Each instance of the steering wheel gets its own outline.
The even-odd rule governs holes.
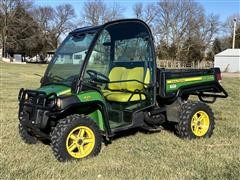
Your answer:
[[[101,73],[94,70],[87,70],[87,73],[93,81],[102,83],[106,83],[110,82],[109,78],[105,75]]]

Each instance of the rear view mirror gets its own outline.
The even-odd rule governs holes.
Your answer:
[[[105,42],[104,41],[103,46],[111,46],[111,42]]]

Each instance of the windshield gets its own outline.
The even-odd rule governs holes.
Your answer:
[[[49,84],[54,83],[63,84],[71,86],[74,81],[76,81],[79,76],[80,70],[82,66],[90,45],[96,33],[92,32],[88,32],[90,33],[83,33],[71,34],[64,40],[62,44],[57,51],[49,66],[45,75],[44,82],[44,84]]]

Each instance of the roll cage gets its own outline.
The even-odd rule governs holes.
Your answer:
[[[69,34],[84,33],[82,32],[96,31],[96,34],[93,40],[90,45],[89,50],[86,55],[82,66],[80,70],[80,74],[77,82],[75,87],[72,88],[74,88],[74,92],[77,93],[81,91],[84,85],[83,81],[83,77],[85,73],[91,54],[96,43],[102,31],[108,27],[114,25],[128,23],[135,23],[140,25],[144,28],[145,28],[147,32],[147,36],[149,37],[149,44],[151,49],[153,61],[152,60],[153,69],[153,73],[154,73],[151,78],[152,78],[152,84],[155,84],[156,82],[155,76],[156,70],[156,64],[154,46],[153,41],[153,37],[150,29],[145,22],[142,21],[138,19],[125,19],[123,20],[119,20],[110,22],[100,26],[92,27],[80,28],[73,31]],[[120,81],[115,81],[115,83],[118,82],[122,82]],[[111,56],[113,56],[113,54],[111,51]],[[121,64],[127,64],[127,62],[123,63]],[[129,81],[135,81],[133,80],[135,79],[131,80]],[[110,58],[113,59],[113,57]],[[142,83],[144,82],[139,82]]]

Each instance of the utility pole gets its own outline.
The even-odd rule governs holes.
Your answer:
[[[236,27],[236,23],[237,19],[235,17],[233,21],[234,21],[233,34],[233,36],[232,49],[236,48],[235,47],[235,35]]]

